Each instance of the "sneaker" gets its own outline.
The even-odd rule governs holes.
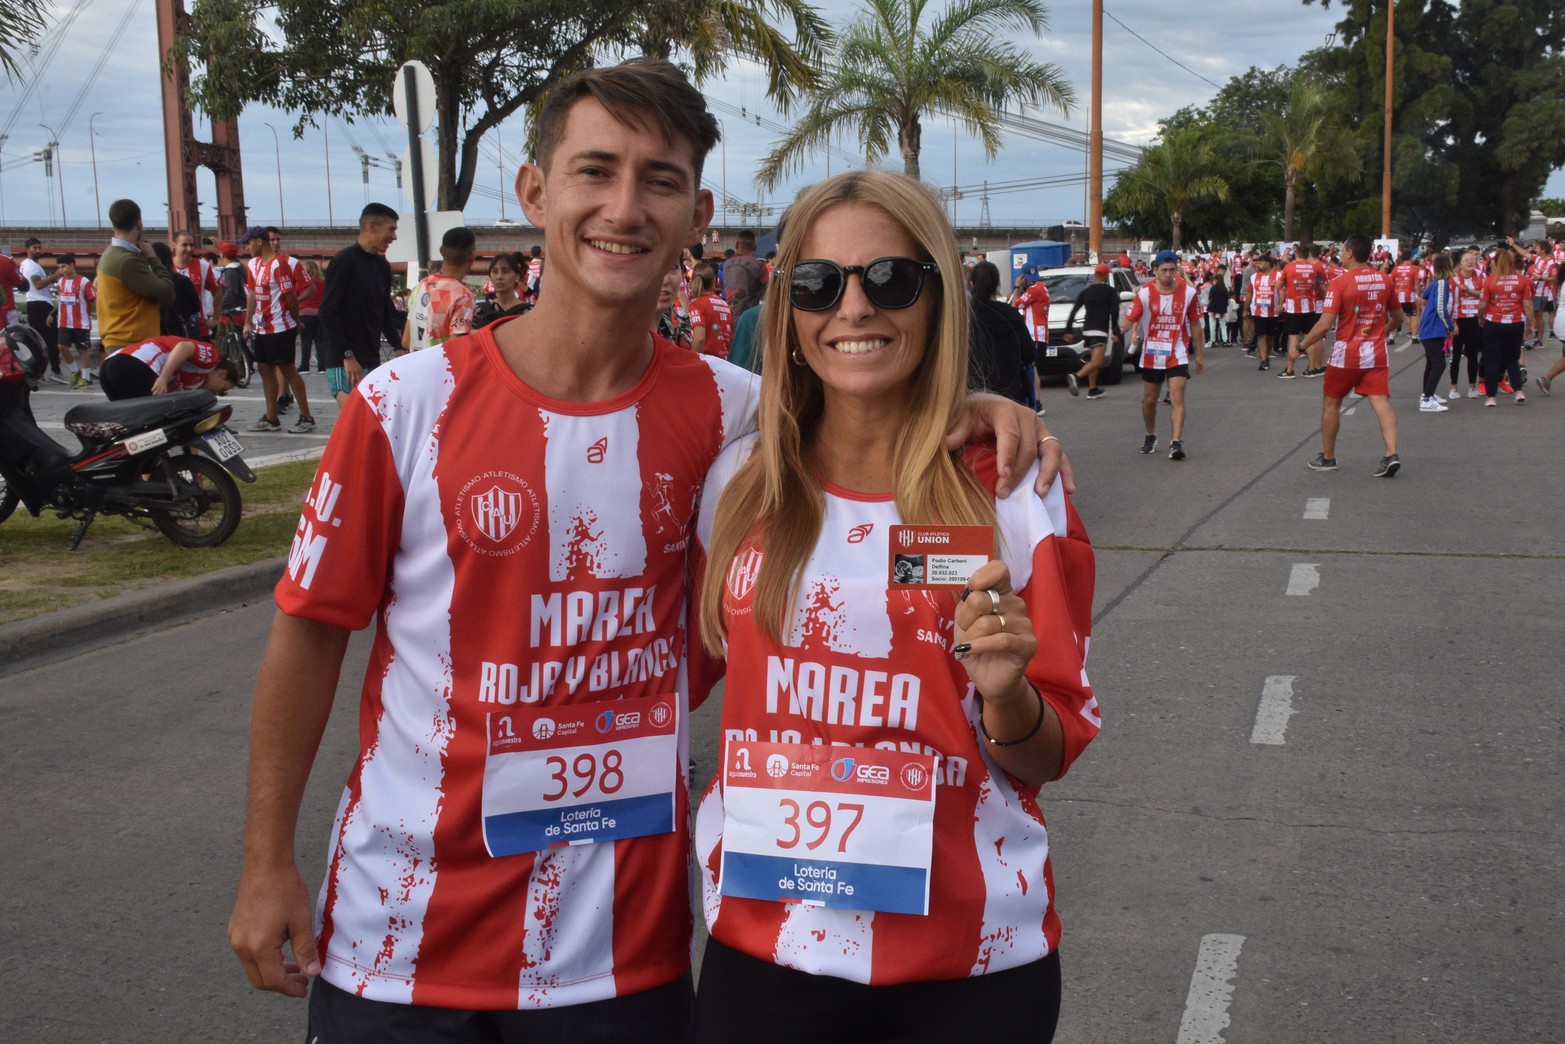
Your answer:
[[[281,425],[279,420],[269,420],[263,417],[252,424],[247,429],[247,431],[254,432],[277,432],[281,431]]]
[[[1501,394],[1511,394],[1514,390],[1509,382],[1508,378],[1502,378],[1499,383],[1498,389]]]
[[[1484,407],[1494,407],[1498,404],[1494,397],[1486,397],[1484,403]]]
[[[1165,405],[1171,405],[1171,399],[1169,393],[1165,393],[1161,401]]]
[[[1546,396],[1551,394],[1551,381],[1546,375],[1538,378],[1536,382],[1538,387]]]
[[[1437,396],[1428,396],[1421,400],[1419,408],[1421,412],[1428,412],[1433,413],[1446,412],[1450,409]]]
[[[1461,397],[1457,388],[1454,385],[1447,396],[1450,401],[1456,401]]]
[[[290,412],[294,401],[292,395],[285,395],[278,398],[277,403],[277,413],[282,414]]]
[[[1144,441],[1141,448],[1142,454],[1150,454],[1155,451],[1157,443],[1157,439],[1155,435],[1149,434],[1144,437]]]
[[[62,385],[65,385],[70,383],[63,375],[56,371],[51,371],[46,374],[46,378],[49,382]]]
[[[1476,399],[1481,396],[1475,387],[1469,387],[1466,397],[1470,399]]]
[[[1270,368],[1270,364],[1269,360],[1259,362],[1258,370],[1263,371],[1268,371]]]
[[[1089,400],[1094,400],[1102,398],[1106,395],[1106,391],[1100,387],[1091,388],[1087,391],[1086,396]]]
[[[1285,370],[1275,375],[1277,379],[1295,379],[1298,375],[1291,370]]]
[[[73,372],[70,379],[70,387],[74,390],[79,390],[88,387],[88,382],[83,379],[82,375],[78,372]]]
[[[1073,374],[1067,374],[1066,379],[1068,388],[1072,396],[1079,396],[1080,390],[1078,378]]]
[[[1306,378],[1318,378],[1324,375],[1325,369],[1323,368],[1315,368],[1317,369],[1306,368],[1303,375]]]
[[[1322,453],[1318,453],[1316,457],[1306,465],[1312,470],[1319,471],[1333,471],[1338,469],[1338,464],[1336,458],[1326,458]]]
[[[1514,400],[1517,405],[1523,405],[1526,401],[1525,395],[1518,391],[1515,396]]]
[[[1170,460],[1181,460],[1185,458],[1185,454],[1181,440],[1175,440],[1171,442]]]
[[[1401,463],[1396,453],[1382,458],[1373,474],[1374,477],[1393,478],[1400,469]]]
[[[315,423],[312,417],[307,417],[301,415],[289,429],[289,433],[297,434],[308,433],[313,431],[315,427]]]
[[[1249,357],[1257,357],[1257,349],[1252,347],[1245,347],[1243,350],[1243,354]]]

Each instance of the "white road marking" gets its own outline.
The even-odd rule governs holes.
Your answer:
[[[1355,404],[1344,408],[1339,411],[1340,415],[1345,416],[1351,416],[1356,412],[1357,404]]]
[[[1292,685],[1296,676],[1268,676],[1265,680],[1255,724],[1252,731],[1251,744],[1284,745],[1288,720],[1295,712],[1292,706]]]
[[[1304,520],[1328,520],[1330,498],[1307,498],[1303,516]]]
[[[1401,352],[1407,349],[1412,342],[1408,341],[1401,344],[1394,349],[1395,352]]]
[[[1319,586],[1320,581],[1318,564],[1299,563],[1292,566],[1286,590],[1286,596],[1306,596],[1312,594],[1315,588]]]
[[[1238,959],[1245,937],[1237,935],[1211,934],[1202,937],[1176,1044],[1225,1044],[1222,1032],[1231,1024],[1228,1009],[1232,999]]]

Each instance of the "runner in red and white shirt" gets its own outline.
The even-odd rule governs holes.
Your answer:
[[[1171,408],[1172,427],[1170,460],[1184,460],[1185,453],[1182,440],[1186,386],[1191,375],[1190,362],[1193,353],[1197,375],[1205,370],[1199,292],[1180,278],[1178,256],[1171,250],[1162,250],[1154,257],[1154,281],[1140,286],[1121,320],[1122,334],[1135,329],[1129,348],[1138,340],[1142,347],[1138,363],[1143,383],[1142,415],[1146,432],[1141,450],[1146,455],[1156,451],[1156,414],[1159,386],[1166,382]]]
[[[196,290],[201,302],[201,310],[197,317],[197,337],[205,339],[211,336],[215,304],[220,298],[222,288],[213,264],[196,254],[196,240],[193,232],[183,231],[176,235],[173,246],[174,270],[186,276]]]
[[[1412,260],[1408,253],[1403,252],[1398,262],[1391,270],[1391,278],[1396,300],[1404,316],[1409,318],[1416,317],[1422,306],[1422,298],[1421,294],[1426,274],[1421,266]],[[1409,332],[1416,330],[1417,323],[1408,322]]]
[[[1456,254],[1456,272],[1454,280],[1457,290],[1457,330],[1452,340],[1450,374],[1451,388],[1448,396],[1452,401],[1462,397],[1457,386],[1463,358],[1467,363],[1467,398],[1479,398],[1479,365],[1482,349],[1481,303],[1484,281],[1477,273],[1478,251],[1470,248]]]
[[[1012,303],[1022,314],[1036,346],[1041,349],[1046,348],[1049,342],[1049,323],[1050,295],[1047,287],[1041,278],[1034,277],[1030,283],[1023,286],[1027,276],[1018,276],[1017,280],[1019,291],[1013,298]]]
[[[465,280],[472,266],[476,250],[476,236],[470,228],[459,226],[445,232],[440,248],[440,271],[429,275],[420,281],[412,296],[401,346],[403,350],[418,350],[442,343],[450,338],[472,332],[476,300]]]
[[[1282,330],[1281,309],[1283,285],[1276,258],[1268,251],[1263,251],[1254,261],[1256,272],[1245,285],[1246,302],[1253,321],[1254,337],[1259,357],[1258,369],[1262,371],[1270,370],[1270,356]]]
[[[254,254],[246,265],[247,290],[245,336],[253,335],[252,352],[262,376],[266,410],[265,416],[248,427],[250,431],[273,432],[282,430],[278,415],[288,392],[298,402],[299,414],[289,432],[299,434],[313,431],[315,423],[310,411],[306,388],[296,366],[296,349],[298,305],[289,261],[278,257],[265,228],[257,226],[245,231],[241,245]]]
[[[1388,337],[1403,321],[1403,310],[1397,307],[1391,280],[1368,263],[1373,241],[1362,232],[1347,236],[1341,251],[1347,270],[1328,286],[1320,319],[1304,340],[1306,350],[1322,339],[1335,323],[1336,332],[1323,382],[1322,451],[1308,466],[1319,471],[1336,470],[1335,444],[1340,424],[1341,401],[1352,391],[1367,398],[1376,415],[1386,452],[1374,473],[1376,477],[1394,477],[1401,465],[1397,452],[1397,421],[1389,399],[1389,376]]]
[[[1299,347],[1304,335],[1310,331],[1318,321],[1324,290],[1322,263],[1315,259],[1316,251],[1311,244],[1300,244],[1293,259],[1284,266],[1280,274],[1283,292],[1284,332],[1288,339],[1286,369],[1277,377],[1290,378],[1295,376],[1295,363],[1302,353]],[[1315,362],[1306,356],[1304,377],[1318,376],[1324,372],[1324,365],[1317,370]]]
[[[697,265],[692,276],[691,291],[693,298],[688,305],[690,349],[696,352],[726,359],[731,345],[734,325],[731,310],[727,302],[715,289],[716,273],[709,264],[704,262]]]
[[[1486,407],[1495,406],[1503,372],[1517,404],[1525,403],[1520,362],[1525,327],[1535,293],[1534,285],[1525,273],[1526,256],[1511,238],[1497,246],[1490,273],[1483,287],[1481,300],[1483,327],[1483,378]]]
[[[521,297],[530,304],[535,303],[538,297],[542,278],[544,263],[543,251],[540,245],[535,244],[531,247],[528,261],[526,274],[522,286]]]
[[[74,358],[72,387],[87,388],[93,384],[96,352],[92,346],[91,329],[96,293],[92,280],[77,274],[74,254],[61,254],[56,259],[56,280],[57,308],[52,320],[57,326],[58,344]]]
[[[105,395],[111,400],[121,400],[171,392],[204,389],[216,395],[225,395],[234,385],[235,369],[233,363],[224,361],[210,343],[177,336],[161,336],[118,349],[105,358],[101,371],[101,382]]]
[[[1541,348],[1545,339],[1549,336],[1554,314],[1557,308],[1555,286],[1560,268],[1560,264],[1551,253],[1549,240],[1538,240],[1535,248],[1536,258],[1529,267],[1527,274],[1534,286],[1533,309],[1533,348]]]

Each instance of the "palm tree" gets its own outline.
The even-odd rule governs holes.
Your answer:
[[[1172,248],[1177,251],[1182,243],[1185,210],[1189,204],[1212,201],[1221,202],[1229,198],[1229,183],[1217,172],[1222,162],[1203,128],[1192,126],[1167,131],[1159,143],[1145,150],[1137,166],[1121,173],[1111,197],[1113,208],[1120,216],[1137,215],[1166,211],[1172,230]]]
[[[1019,30],[1039,34],[1047,27],[1047,10],[1041,0],[954,0],[942,14],[925,19],[928,0],[865,0],[865,11],[837,40],[820,84],[807,93],[807,107],[793,128],[764,160],[756,182],[773,190],[786,174],[800,167],[807,155],[828,145],[833,134],[844,130],[861,140],[868,163],[886,156],[894,136],[907,175],[917,178],[920,174],[921,116],[930,109],[941,109],[982,140],[987,157],[993,158],[1001,143],[999,115],[1007,104],[1049,104],[1067,113],[1076,95],[1057,65],[1036,63],[1004,41]]]
[[[1285,107],[1260,111],[1260,131],[1251,148],[1261,164],[1282,170],[1285,191],[1283,240],[1292,242],[1297,191],[1302,180],[1329,184],[1359,175],[1364,158],[1356,134],[1345,125],[1322,85],[1306,75],[1295,74]]]

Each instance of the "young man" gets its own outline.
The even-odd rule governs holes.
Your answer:
[[[1410,320],[1416,317],[1422,306],[1422,292],[1425,273],[1421,267],[1414,262],[1410,253],[1404,249],[1400,254],[1396,264],[1392,267],[1390,277],[1397,304],[1403,320]],[[1417,327],[1416,322],[1408,322],[1410,337]]]
[[[709,220],[713,203],[699,176],[718,129],[699,94],[669,62],[647,61],[579,72],[555,87],[537,119],[537,163],[523,166],[516,184],[526,218],[548,232],[551,272],[535,308],[458,340],[395,360],[364,378],[342,411],[302,516],[254,700],[245,859],[229,935],[254,987],[310,998],[310,1035],[324,1041],[681,1040],[691,1006],[684,658],[686,546],[706,468],[725,444],[751,428],[755,394],[747,374],[648,334],[664,274]],[[380,618],[363,692],[360,756],[348,780],[320,905],[320,936],[292,851],[299,803],[332,702],[348,634]],[[591,815],[605,793],[635,799],[636,814]]]
[[[278,415],[283,395],[291,391],[299,406],[299,416],[288,433],[303,434],[314,430],[314,424],[304,383],[295,366],[298,307],[289,265],[275,254],[265,228],[253,227],[242,236],[241,245],[253,253],[247,265],[247,293],[244,335],[253,335],[252,350],[263,380],[266,416],[250,426],[249,431],[274,432],[282,430]]]
[[[95,290],[91,280],[76,273],[74,254],[62,254],[57,258],[56,281],[58,307],[55,317],[60,348],[65,355],[76,363],[71,387],[84,389],[92,386],[95,367],[95,352],[92,347],[91,328]]]
[[[1295,257],[1282,268],[1281,277],[1283,291],[1284,332],[1288,339],[1286,369],[1277,375],[1281,380],[1295,377],[1295,364],[1302,354],[1305,358],[1304,377],[1318,377],[1324,372],[1323,366],[1318,372],[1312,359],[1301,350],[1300,342],[1318,321],[1323,289],[1321,265],[1316,259],[1317,250],[1311,244],[1300,244]]]
[[[747,311],[759,304],[770,274],[764,262],[755,256],[756,241],[754,231],[742,228],[736,235],[734,256],[728,259],[723,266],[723,294],[735,321]]]
[[[1320,320],[1304,339],[1306,349],[1322,339],[1335,321],[1337,334],[1329,355],[1323,382],[1322,451],[1307,466],[1316,471],[1334,471],[1338,468],[1335,446],[1340,424],[1341,401],[1352,391],[1367,398],[1377,417],[1385,451],[1373,474],[1377,477],[1393,478],[1402,465],[1397,455],[1397,421],[1390,402],[1387,340],[1404,319],[1391,280],[1368,263],[1373,241],[1363,233],[1349,235],[1342,245],[1345,272],[1328,286]]]
[[[1270,370],[1270,356],[1281,326],[1279,307],[1281,289],[1279,275],[1275,269],[1275,259],[1267,252],[1255,258],[1256,274],[1246,282],[1246,302],[1253,321],[1254,340],[1259,354],[1258,371]]]
[[[201,309],[197,316],[197,336],[204,340],[210,337],[217,307],[221,301],[222,286],[214,266],[196,253],[196,236],[188,231],[181,231],[176,235],[173,245],[174,271],[184,275],[189,279],[200,297]]]
[[[320,323],[325,336],[328,389],[341,406],[365,373],[379,366],[382,338],[390,346],[401,345],[403,327],[399,324],[391,298],[392,274],[384,253],[397,238],[399,216],[395,210],[383,204],[371,202],[361,211],[357,239],[334,257],[325,272],[326,283],[320,306]]]
[[[440,344],[453,337],[469,333],[472,329],[475,305],[474,296],[465,279],[473,264],[477,238],[469,227],[456,227],[445,232],[439,249],[441,258],[439,271],[425,277],[415,290],[400,345],[403,350],[418,350]]]
[[[121,199],[111,204],[108,214],[114,232],[110,245],[98,262],[95,281],[99,335],[105,355],[128,344],[138,344],[161,334],[161,308],[175,304],[175,287],[171,273],[143,242],[141,210],[133,200]]]
[[[138,344],[123,347],[104,360],[101,372],[101,384],[106,397],[115,401],[180,391],[203,389],[222,397],[233,388],[238,369],[231,360],[222,359],[211,344],[176,336],[160,336]]]
[[[1139,287],[1120,325],[1123,334],[1135,330],[1130,342],[1141,344],[1140,371],[1143,383],[1142,415],[1146,434],[1140,452],[1150,454],[1156,450],[1156,417],[1158,389],[1166,383],[1171,408],[1172,428],[1170,460],[1183,460],[1186,456],[1181,437],[1185,415],[1185,396],[1193,353],[1197,375],[1205,371],[1198,291],[1181,278],[1178,256],[1171,250],[1161,250],[1153,259],[1154,282]]]
[[[1029,283],[1026,275],[1018,275],[1011,303],[1020,311],[1035,345],[1035,360],[1043,357],[1048,345],[1049,337],[1048,315],[1050,307],[1050,297],[1048,289],[1041,278],[1034,277]],[[1041,401],[1041,380],[1036,390],[1037,399]]]
[[[531,248],[522,292],[520,296],[530,304],[535,303],[540,289],[544,265],[543,247],[539,244],[533,244]]]
[[[1089,359],[1076,374],[1067,374],[1067,383],[1072,395],[1078,395],[1082,378],[1088,381],[1087,399],[1092,400],[1101,398],[1106,394],[1098,384],[1110,334],[1117,321],[1120,305],[1119,293],[1109,283],[1110,267],[1101,263],[1094,268],[1094,281],[1080,293],[1069,314],[1066,326],[1066,339],[1070,340],[1078,312],[1085,310],[1084,318],[1083,341],[1090,354]]]
[[[28,325],[38,332],[45,344],[49,368],[46,379],[57,384],[75,384],[63,375],[54,314],[55,310],[53,285],[59,277],[58,269],[52,276],[47,273],[40,262],[42,251],[41,240],[30,236],[24,243],[25,256],[20,266],[20,274],[27,284],[24,298]],[[67,355],[67,369],[75,370],[74,360]]]
[[[1560,264],[1554,257],[1549,240],[1538,240],[1533,249],[1535,258],[1526,271],[1535,289],[1532,305],[1534,336],[1531,347],[1535,349],[1542,348],[1545,340],[1549,337],[1557,304],[1555,297],[1555,286]]]

